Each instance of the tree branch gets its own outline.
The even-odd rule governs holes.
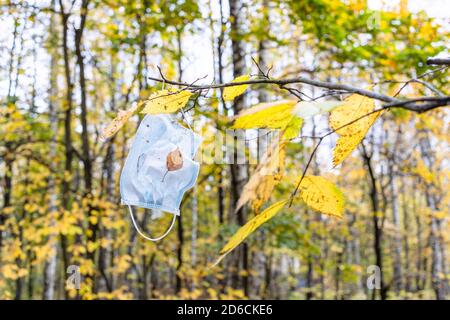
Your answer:
[[[450,58],[428,58],[427,61],[427,65],[450,65]]]
[[[150,77],[148,78],[151,80],[181,87],[184,87],[184,90],[198,91],[228,87],[243,85],[268,84],[272,84],[280,86],[282,88],[289,84],[296,84],[301,83],[323,88],[334,90],[344,91],[346,93],[355,93],[387,103],[382,107],[400,107],[414,112],[421,113],[439,107],[450,105],[450,96],[434,97],[421,97],[410,99],[399,99],[379,93],[345,84],[341,84],[311,79],[303,77],[299,77],[286,79],[257,79],[245,81],[206,85],[198,85],[158,78]]]

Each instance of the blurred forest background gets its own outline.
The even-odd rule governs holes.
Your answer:
[[[449,157],[448,110],[440,108],[419,114],[398,107],[382,114],[354,153],[335,169],[330,156],[337,137],[331,134],[319,148],[309,170],[334,182],[345,195],[346,202],[343,220],[323,215],[296,201],[258,229],[214,268],[209,268],[230,236],[254,214],[250,206],[233,213],[244,184],[256,165],[202,164],[196,187],[187,192],[174,231],[162,241],[153,244],[138,236],[124,207],[120,205],[119,176],[141,116],[134,116],[114,137],[101,142],[101,130],[119,113],[163,87],[161,83],[149,80],[148,76],[159,77],[158,65],[166,79],[185,82],[214,83],[228,82],[237,76],[269,71],[275,78],[304,77],[352,85],[399,97],[433,96],[439,93],[448,94],[448,68],[426,66],[426,58],[448,52],[450,12],[449,1],[317,0],[84,0],[0,1],[0,8],[0,264],[0,299],[243,299],[444,299],[449,297]],[[221,100],[221,90],[215,90],[191,103],[186,117],[197,124],[196,131],[206,137],[225,131],[232,116],[242,109],[263,102],[296,97],[278,86],[256,85],[232,103]],[[265,206],[290,196],[292,177],[300,176],[315,144],[311,137],[326,130],[329,116],[322,114],[305,121],[301,134],[286,147],[286,172]],[[291,86],[305,94],[304,99],[338,99],[341,93],[299,84]],[[153,233],[161,233],[169,222],[170,214],[157,219],[146,213],[138,218]],[[370,265],[378,265],[382,271],[381,290],[370,290],[366,285]],[[82,278],[80,291],[65,287],[71,265],[79,266]]]

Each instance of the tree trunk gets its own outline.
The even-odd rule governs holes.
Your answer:
[[[75,29],[75,46],[76,62],[78,67],[79,75],[80,97],[81,95],[80,106],[81,110],[80,119],[82,129],[81,134],[82,159],[83,165],[84,187],[84,197],[90,200],[93,198],[92,187],[92,183],[93,179],[92,174],[92,162],[89,139],[88,124],[87,95],[84,59],[82,51],[82,47],[83,33],[85,28],[88,12],[89,0],[83,0],[81,4],[80,19],[79,27]],[[87,243],[95,243],[97,239],[98,227],[98,223],[93,215],[94,208],[90,202],[87,209],[88,223]],[[97,291],[95,279],[95,275],[89,275],[85,278],[93,293]],[[95,266],[95,260],[96,250],[88,250],[86,256]]]
[[[240,0],[229,0],[230,14],[230,20],[231,28],[230,33],[232,49],[233,75],[235,77],[245,74],[246,69],[244,44],[241,38],[240,30],[243,24],[240,16],[242,4]],[[236,146],[243,142],[243,137],[236,131],[235,140],[234,157],[233,162],[230,166],[231,180],[231,198],[230,212],[234,212],[236,207],[237,202],[241,194],[247,179],[247,169],[245,163],[240,164],[238,153],[243,154],[246,150],[239,150]],[[249,296],[249,273],[248,250],[247,243],[244,243],[239,251],[242,258],[242,267],[244,271],[241,278],[242,286],[245,295]],[[244,96],[242,95],[234,99],[233,108],[233,113],[238,114],[244,107]],[[245,208],[240,208],[237,213],[237,220],[239,225],[244,225],[246,220]],[[239,256],[235,265],[237,273],[240,269]]]
[[[13,159],[9,151],[8,151],[4,160],[5,165],[4,176],[3,199],[3,208],[9,207],[11,203],[12,185],[12,169]],[[7,101],[11,100],[12,96],[13,76],[16,45],[18,34],[18,28],[20,24],[18,22],[18,18],[15,18],[14,21],[13,40],[11,48],[9,52],[9,57],[8,78],[8,82]],[[1,263],[1,258],[3,242],[3,237],[4,233],[3,228],[6,218],[2,210],[0,210],[0,261]],[[5,145],[6,150],[9,150],[11,146],[9,142],[6,142]]]
[[[416,290],[419,291],[423,290],[425,285],[425,281],[426,259],[423,253],[423,247],[422,243],[423,239],[423,227],[421,219],[421,213],[417,211],[416,202],[416,197],[413,197],[413,210],[415,217],[417,227],[416,232],[417,249],[416,272]],[[412,193],[416,196],[416,190]]]
[[[446,269],[446,263],[443,254],[444,250],[442,247],[443,245],[441,239],[441,220],[432,215],[430,223],[430,243],[432,251],[432,284],[437,300],[445,300],[447,291]],[[431,146],[427,131],[422,131],[423,137],[420,138],[419,143],[421,154],[424,162],[431,173],[434,161],[431,150]],[[439,205],[438,201],[430,191],[430,186],[426,186],[425,194],[427,205],[431,210],[436,211],[439,209]]]
[[[217,38],[217,43],[215,43],[214,31],[212,36],[213,48],[217,48],[217,71],[216,71],[219,83],[223,83],[224,79],[223,76],[224,70],[223,55],[226,26],[226,20],[224,16],[223,0],[219,0],[220,22],[220,32]],[[218,165],[217,184],[217,211],[218,213],[219,231],[225,222],[225,207],[224,203],[225,199],[225,188],[224,183],[226,176],[226,171],[223,166],[223,162],[219,161],[216,165]],[[227,107],[223,97],[223,87],[220,90],[220,104],[217,112],[216,127],[218,139],[222,139],[221,143],[223,143],[223,129],[221,124],[220,117],[226,113]],[[224,276],[219,281],[219,290],[221,293],[225,293],[226,288],[229,278],[229,272],[225,272]],[[229,266],[230,260],[225,260],[223,270],[229,270]],[[219,240],[221,244],[223,241],[223,236],[221,232],[219,232]],[[216,70],[216,65],[213,60],[214,70]],[[214,26],[211,24],[211,30],[214,30]]]
[[[375,256],[375,262],[376,266],[380,269],[380,299],[385,300],[387,296],[387,289],[384,284],[383,268],[382,247],[382,224],[379,217],[380,211],[380,205],[378,195],[379,194],[378,189],[377,182],[374,170],[372,164],[372,155],[369,155],[366,151],[364,145],[362,145],[363,153],[363,158],[368,171],[370,182],[369,186],[370,188],[370,197],[372,208],[372,218],[374,230],[374,240],[373,245]],[[373,291],[373,298],[377,297],[375,288]]]
[[[406,186],[402,181],[401,188],[402,199],[403,223],[404,227],[403,232],[404,263],[405,285],[405,291],[410,292],[412,288],[411,283],[411,272],[410,253],[409,240],[410,224],[408,212],[409,211],[406,196],[406,190],[405,192]]]
[[[394,289],[397,296],[403,288],[402,277],[402,265],[401,263],[402,251],[401,230],[399,213],[398,192],[395,179],[392,170],[392,164],[390,167],[390,188],[392,207],[392,217],[394,226],[396,231],[393,237],[394,245],[394,254],[393,283]]]
[[[183,220],[181,214],[178,218],[178,225],[177,234],[178,238],[177,255],[177,259],[178,261],[176,269],[176,281],[175,294],[179,294],[182,288],[182,275],[181,275],[183,264],[184,235]],[[177,41],[178,63],[178,79],[181,83],[182,80],[183,72],[181,61],[183,53],[182,50],[182,30],[177,30]]]
[[[223,44],[225,35],[226,25],[226,21],[224,17],[223,10],[223,0],[219,0],[220,10],[220,33],[217,40],[217,56],[218,68],[217,72],[219,80],[219,83],[223,83],[223,72],[224,68],[223,63]],[[224,194],[223,179],[224,173],[221,166],[218,175],[218,211],[219,223],[221,226],[224,222],[225,211],[224,204]],[[223,93],[223,88],[220,89],[221,99],[220,98],[221,106],[221,110],[218,111],[218,116],[222,115],[226,110],[226,105],[222,95]],[[219,123],[219,119],[216,120],[216,126],[217,130],[221,132],[222,129]]]
[[[191,242],[191,265],[195,270],[197,263],[197,240],[198,234],[197,236],[198,230],[198,211],[197,186],[194,186],[192,198],[192,221]]]
[[[57,52],[53,50],[51,56],[50,70],[49,107],[49,118],[51,130],[53,134],[50,147],[50,158],[53,159],[56,157],[57,144],[56,146],[56,138],[58,134],[58,120],[56,104],[53,97],[56,97],[58,91],[56,78],[57,74],[55,68],[58,58]],[[53,300],[54,298],[56,276],[57,254],[57,235],[51,232],[48,239],[52,253],[45,263],[44,268],[44,274],[43,297],[44,300]],[[50,201],[49,206],[50,228],[53,228],[56,222],[56,216],[58,211],[57,204],[57,193],[54,175],[50,175],[48,183],[49,185]],[[55,31],[55,16],[51,15],[49,30],[52,35]],[[57,168],[53,162],[51,162],[52,171],[55,172]],[[52,8],[56,6],[54,0],[52,2]]]
[[[72,99],[73,87],[70,70],[70,62],[68,42],[68,24],[69,14],[65,12],[63,1],[59,0],[60,13],[62,22],[62,42],[64,66],[64,71],[66,86],[66,99],[64,107],[64,137],[65,157],[64,174],[71,174],[72,172],[73,149],[72,148],[72,126],[71,128],[72,117],[73,101]],[[71,205],[70,202],[70,182],[66,177],[62,182],[62,207],[66,210],[70,210]],[[69,265],[69,257],[67,249],[67,240],[66,236],[61,234],[60,236],[61,240],[61,248],[63,259],[63,269],[62,271],[64,275]],[[67,290],[64,290],[66,300],[68,297]]]
[[[342,251],[337,252],[336,262],[335,269],[335,295],[334,299],[337,300],[340,298],[340,293],[341,289],[340,285],[341,281],[341,268],[343,261],[343,255],[345,251],[346,250],[342,250]]]

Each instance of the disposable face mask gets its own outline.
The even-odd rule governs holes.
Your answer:
[[[120,177],[121,204],[128,206],[132,221],[139,234],[148,240],[155,241],[162,239],[170,232],[178,215],[180,215],[180,206],[184,193],[194,185],[199,172],[199,164],[193,159],[202,140],[200,136],[176,123],[170,116],[165,115],[146,115],[140,124]],[[135,206],[152,209],[158,214],[162,211],[173,215],[171,225],[162,236],[155,238],[150,237],[141,232],[134,218],[133,211],[131,206]]]

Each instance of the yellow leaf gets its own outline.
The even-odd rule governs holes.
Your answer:
[[[344,198],[342,192],[332,183],[323,177],[319,176],[304,176],[299,188],[302,199],[309,207],[322,213],[342,218],[344,207]]]
[[[294,116],[288,124],[284,130],[283,137],[284,139],[289,140],[295,138],[300,134],[302,127],[303,123],[303,119],[296,116]]]
[[[80,273],[83,275],[94,275],[96,271],[96,266],[95,266],[93,261],[89,259],[82,259],[80,265]]]
[[[143,103],[135,104],[135,105],[129,109],[125,111],[121,110],[118,113],[117,117],[113,119],[111,123],[106,127],[103,130],[101,135],[101,139],[104,140],[112,136],[118,132],[129,119],[132,116],[137,112],[142,105],[142,104]]]
[[[414,168],[413,168],[412,172],[415,173],[420,176],[423,180],[425,182],[428,184],[429,184],[433,183],[435,179],[433,174],[432,173],[421,159],[418,159],[417,164],[418,165]]]
[[[161,90],[151,95],[144,103],[144,108],[140,113],[152,114],[173,113],[184,107],[187,103],[192,94],[190,91],[184,90],[180,91],[170,90]]]
[[[225,87],[223,91],[223,99],[226,101],[233,101],[235,97],[236,97],[244,93],[248,86],[249,85],[240,85],[236,86],[233,86]],[[243,75],[236,78],[231,82],[233,83],[240,82],[244,82],[250,80],[250,75]]]
[[[89,222],[93,225],[97,225],[98,221],[98,218],[95,216],[90,216],[89,218]]]
[[[284,200],[276,203],[266,209],[260,214],[254,217],[250,220],[243,226],[231,237],[227,243],[220,252],[221,255],[214,264],[215,265],[221,261],[223,257],[235,248],[242,242],[261,225],[269,220],[278,213],[281,209],[289,200]]]
[[[286,128],[294,116],[293,113],[293,109],[296,103],[296,100],[283,100],[281,101],[258,104],[239,113],[232,128],[237,129],[250,129],[257,128],[280,129]]]
[[[16,280],[19,278],[26,277],[24,276],[28,275],[28,270],[24,268],[20,268],[19,266],[12,264],[5,264],[1,269],[3,277],[7,279]]]
[[[18,278],[24,277],[28,275],[28,270],[24,268],[19,268],[17,274]]]
[[[119,256],[114,259],[114,267],[116,272],[118,273],[122,273],[126,271],[130,266],[132,261],[132,257],[130,255],[124,254],[126,255]]]
[[[351,135],[362,132],[368,128],[371,124],[369,117],[362,117],[374,110],[374,100],[361,95],[353,94],[344,100],[342,104],[331,112],[330,117],[330,127],[340,135]]]
[[[434,213],[434,217],[438,219],[443,219],[447,217],[449,213],[445,210],[440,210],[442,211],[435,211]]]
[[[360,134],[356,134],[352,136],[342,136],[338,138],[335,148],[333,150],[333,166],[335,167],[341,163],[344,159],[348,157],[357,146],[362,140],[365,136]]]
[[[99,243],[98,242],[88,241],[87,244],[87,251],[89,252],[93,252],[99,247]]]
[[[17,273],[17,266],[12,264],[5,264],[2,269],[3,278],[4,277],[7,279],[15,280],[18,278]]]
[[[260,163],[251,177],[244,187],[235,209],[236,212],[249,201],[252,201],[252,209],[257,213],[261,207],[269,198],[275,186],[282,178],[282,171],[284,170],[285,150],[285,144],[274,143],[267,151],[262,158]]]
[[[343,104],[332,111],[330,117],[330,127],[337,132],[340,136],[337,141],[336,146],[333,151],[333,165],[336,166],[340,164],[356,147],[364,137],[369,129],[381,113],[381,111],[373,113],[375,105],[374,100],[366,97],[354,94],[344,100]]]

